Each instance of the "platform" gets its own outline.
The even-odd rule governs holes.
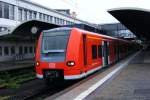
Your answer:
[[[26,60],[14,61],[0,62],[0,71],[5,71],[17,69],[26,68],[33,67],[34,65],[34,60],[33,59],[30,59]]]
[[[73,86],[68,90],[67,89],[51,97],[46,98],[46,100],[52,99],[59,100],[149,100],[150,96],[150,50],[144,50],[127,58],[116,64],[104,71],[100,72],[98,72],[98,74],[90,76],[90,78],[86,80],[86,79],[81,81],[80,83]],[[108,80],[104,80],[104,78],[108,76],[108,74],[109,74],[113,75]],[[116,73],[111,74],[114,70],[119,69],[117,68],[121,68],[115,72]],[[98,83],[99,85],[96,84]]]
[[[149,100],[150,98],[150,52],[149,50],[145,50],[140,54],[133,60],[131,62],[123,71],[108,84],[102,87],[97,88],[96,91],[95,91],[85,98],[84,100]]]

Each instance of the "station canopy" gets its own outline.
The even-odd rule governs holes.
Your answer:
[[[149,41],[150,39],[150,10],[143,9],[139,8],[114,8],[116,9],[111,9],[107,11],[113,16],[125,26],[132,32],[140,39],[144,41]]]
[[[17,26],[11,29],[5,34],[3,34],[0,36],[1,40],[34,40],[38,39],[38,38],[40,34],[43,30],[46,30],[59,27],[61,26],[54,24],[41,21],[37,20],[31,20],[29,21],[24,22]]]
[[[58,25],[54,24],[41,21],[35,20],[32,20],[25,22],[17,26],[11,33],[12,35],[23,36],[33,36],[31,35],[39,36],[40,33],[44,30],[53,29],[51,28],[61,27]]]

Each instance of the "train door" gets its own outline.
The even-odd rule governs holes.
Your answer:
[[[84,61],[84,66],[88,65],[87,64],[87,52],[86,39],[86,35],[83,35],[83,49]]]
[[[115,46],[115,49],[116,61],[119,61],[119,44],[117,39]]]
[[[102,52],[103,58],[102,56],[103,60],[103,67],[105,67],[109,64],[108,60],[109,62],[109,56],[108,58],[109,54],[109,45],[108,47],[109,43],[110,42],[104,41],[102,43]]]

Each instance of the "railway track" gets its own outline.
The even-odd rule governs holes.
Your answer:
[[[72,89],[85,82],[94,77],[98,74],[108,69],[110,67],[106,67],[108,68],[105,68],[100,71],[96,72],[88,77],[84,78],[84,79],[72,81],[68,81],[64,82],[64,84],[59,85],[61,86],[55,86],[47,87],[44,82],[43,80],[36,79],[29,81],[26,82],[22,84],[22,85],[17,91],[15,94],[11,95],[10,96],[8,99],[9,100],[39,100],[43,99],[42,100],[47,97],[58,95],[64,94],[63,93],[68,91]]]
[[[77,81],[73,81],[65,82],[65,83],[58,86],[59,85],[55,85],[54,87],[54,85],[50,87],[46,86],[44,82],[41,80],[34,80],[34,82],[30,84],[33,84],[27,87],[22,88],[22,91],[21,91],[7,99],[10,100],[32,100],[43,99],[54,94],[59,92],[63,90],[76,83],[77,83]],[[23,90],[24,88],[29,88],[24,90]]]
[[[46,86],[43,80],[34,80],[34,83],[31,85],[27,87],[24,87],[29,89],[23,90],[25,88],[22,88],[22,91],[18,93],[15,95],[11,96],[8,100],[42,100],[46,98],[47,97],[49,97],[55,95],[60,95],[64,93],[65,92],[69,91],[74,88],[83,83],[89,80],[97,75],[103,71],[105,71],[107,68],[103,69],[102,70],[95,73],[91,75],[90,76],[83,79],[71,81],[65,81],[64,84],[59,85],[59,86],[57,85],[49,87]]]

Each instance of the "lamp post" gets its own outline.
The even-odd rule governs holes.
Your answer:
[[[74,21],[73,21],[75,25],[76,16],[77,16],[76,12],[73,11],[71,15]]]

